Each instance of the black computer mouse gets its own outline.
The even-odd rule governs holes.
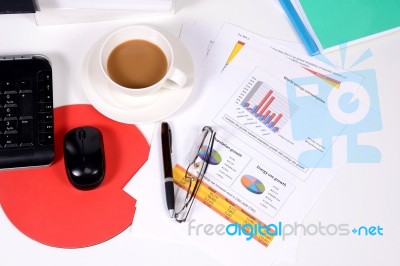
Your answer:
[[[75,128],[66,133],[64,137],[64,158],[67,175],[73,186],[82,190],[87,190],[95,188],[100,185],[104,178],[105,172],[105,161],[103,140],[101,132],[97,128],[88,126]]]

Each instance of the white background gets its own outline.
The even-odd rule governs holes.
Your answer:
[[[376,71],[379,93],[379,98],[383,127],[382,131],[359,135],[359,142],[373,145],[381,151],[382,158],[380,164],[346,164],[339,172],[309,214],[304,223],[341,224],[345,223],[351,226],[375,226],[380,225],[383,229],[384,236],[310,236],[301,238],[295,265],[398,265],[399,235],[400,214],[398,205],[400,201],[399,132],[398,114],[400,114],[400,87],[399,83],[400,67],[400,33],[396,33],[348,48],[344,67],[349,67],[366,49],[371,49],[373,56],[361,64],[357,65],[354,70],[372,69]],[[175,15],[141,17],[129,19],[65,25],[37,26],[33,14],[0,15],[0,54],[16,54],[43,53],[52,59],[54,75],[54,101],[56,107],[67,104],[88,102],[81,85],[82,66],[85,56],[94,43],[102,36],[120,27],[135,24],[148,24],[158,26],[178,36],[182,23],[205,22],[218,26],[227,21],[265,36],[292,41],[300,41],[283,11],[275,0],[178,0]],[[14,228],[1,211],[0,220],[0,264],[5,265],[119,265],[149,264],[186,265],[192,260],[212,265],[214,260],[201,252],[190,255],[193,251],[183,243],[175,246],[174,250],[189,254],[180,259],[178,253],[173,254],[167,249],[168,243],[156,242],[145,239],[133,241],[131,234],[122,234],[107,242],[90,248],[75,250],[66,250],[47,247],[29,239]],[[328,57],[333,61],[342,66],[340,52],[333,52]],[[245,257],[238,256],[238,261],[246,262]],[[144,132],[150,132],[149,126],[143,126]],[[288,263],[281,263],[277,265],[291,265]],[[341,143],[347,144],[344,138]]]

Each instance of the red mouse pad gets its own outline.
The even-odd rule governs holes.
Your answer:
[[[0,202],[3,209],[10,220],[19,230],[32,239],[47,245],[66,248],[78,248],[97,244],[105,241],[117,235],[128,227],[132,222],[135,211],[135,200],[122,189],[149,157],[149,144],[136,126],[116,122],[105,117],[89,105],[72,105],[54,109],[55,147],[55,158],[52,166],[36,168],[0,171]],[[92,126],[98,128],[103,136],[106,164],[104,181],[97,188],[87,191],[77,190],[68,180],[64,163],[63,141],[65,133],[74,128],[81,126]]]

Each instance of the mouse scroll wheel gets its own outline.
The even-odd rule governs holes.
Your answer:
[[[79,133],[79,138],[81,139],[85,139],[86,137],[86,132],[84,130],[80,130]]]

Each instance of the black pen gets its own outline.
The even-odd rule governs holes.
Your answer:
[[[164,179],[165,185],[165,190],[167,206],[169,212],[172,219],[174,215],[174,204],[175,206],[174,189],[173,177],[172,166],[171,155],[172,151],[171,146],[172,148],[172,141],[171,130],[167,122],[162,122],[161,127],[162,154],[163,158]]]

